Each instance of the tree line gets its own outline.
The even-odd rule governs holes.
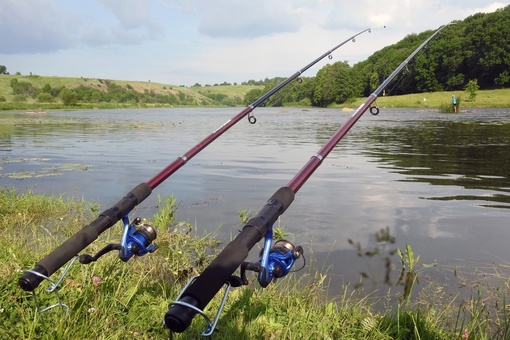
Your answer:
[[[505,88],[510,86],[510,5],[491,13],[478,13],[448,27],[414,58],[405,70],[385,90],[385,95],[393,95],[442,91],[455,91],[467,89],[471,96],[474,88],[486,89]],[[322,107],[335,103],[341,104],[360,97],[366,97],[386,79],[433,31],[428,31],[418,34],[410,34],[399,42],[377,51],[366,60],[358,63],[351,67],[346,60],[327,65],[320,69],[315,77],[303,78],[301,82],[288,85],[266,101],[266,106],[279,106],[283,103],[299,103]],[[265,89],[249,91],[245,99],[245,104],[249,104],[276,85],[281,78],[276,78],[265,83]]]

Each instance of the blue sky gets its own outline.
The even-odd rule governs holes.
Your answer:
[[[479,12],[490,12],[508,5],[510,1],[471,0],[220,0],[0,0],[0,65],[5,65],[10,73],[113,79],[151,81],[174,85],[213,84],[226,81],[230,83],[276,77],[288,77],[334,46],[365,28],[380,28],[364,34],[335,52],[331,61],[327,59],[308,71],[304,76],[312,76],[328,62],[347,61],[351,64],[361,61],[383,47],[397,42],[408,34],[436,28],[453,20],[460,20]]]

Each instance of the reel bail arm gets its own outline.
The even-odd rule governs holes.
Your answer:
[[[240,275],[242,283],[246,286],[249,282],[246,276],[246,270],[250,270],[259,273],[258,277],[258,281],[261,287],[265,288],[273,281],[279,278],[286,276],[291,270],[296,260],[300,258],[304,252],[302,246],[295,246],[287,240],[278,240],[272,246],[273,238],[273,228],[269,227],[265,237],[263,250],[262,250],[259,262],[243,262],[240,269]]]

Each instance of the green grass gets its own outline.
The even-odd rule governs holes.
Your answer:
[[[214,86],[188,87],[190,91],[205,95],[212,94],[222,94],[227,96],[231,98],[239,97],[244,98],[246,93],[254,89],[262,89],[265,87],[261,85],[218,85]]]
[[[394,96],[378,97],[376,103],[379,107],[386,108],[405,108],[409,107],[416,108],[421,108],[425,110],[437,110],[445,106],[451,106],[451,100],[452,92],[438,92]],[[460,109],[465,110],[471,108],[494,107],[492,108],[510,107],[510,89],[499,89],[495,90],[478,90],[476,98],[473,102],[468,100],[469,96],[467,92],[463,91],[459,91],[453,92],[456,95],[457,99],[462,101]],[[349,104],[343,104],[338,107],[356,108],[364,102],[365,98],[361,98]],[[426,102],[422,99],[426,98]]]
[[[200,273],[217,252],[219,243],[214,234],[198,235],[196,226],[174,220],[178,205],[175,198],[159,198],[159,211],[154,217],[153,225],[158,231],[156,242],[160,247],[156,252],[123,263],[114,252],[106,255],[97,262],[88,265],[74,264],[61,284],[60,298],[69,308],[69,313],[63,308],[57,307],[40,314],[35,307],[33,296],[18,287],[17,282],[22,272],[32,267],[40,259],[96,216],[101,209],[95,204],[74,198],[39,195],[29,192],[19,193],[5,188],[0,190],[0,275],[4,278],[0,282],[0,339],[168,339],[169,333],[161,324],[170,303],[179,293],[190,277]],[[509,290],[506,266],[496,276],[502,281],[497,290],[478,286],[479,295],[466,299],[459,305],[436,283],[427,285],[414,300],[408,299],[404,302],[380,312],[374,310],[370,295],[348,287],[330,287],[327,274],[309,272],[299,276],[293,273],[262,289],[254,281],[248,286],[233,289],[218,324],[218,331],[212,338],[231,339],[433,339],[505,339],[509,336],[505,297]],[[108,243],[120,241],[121,225],[116,225],[104,233],[83,252],[94,253]],[[189,329],[175,339],[198,339],[205,327],[204,320],[197,316]],[[48,284],[44,283],[35,291],[41,308],[55,303],[55,295],[45,293]],[[418,257],[411,253],[409,247],[406,251],[406,262],[416,273],[420,272]],[[220,302],[219,293],[205,310],[210,315],[214,314]],[[401,294],[399,286],[388,289],[388,295]],[[486,292],[492,292],[491,299],[487,299]],[[51,278],[56,280],[59,271]]]

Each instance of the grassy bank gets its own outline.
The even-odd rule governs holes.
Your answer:
[[[478,90],[475,100],[470,100],[467,92],[440,92],[413,94],[394,96],[382,96],[377,99],[376,103],[379,107],[396,108],[421,108],[425,110],[436,110],[444,106],[448,107],[451,106],[451,97],[454,93],[459,101],[461,101],[460,107],[461,111],[471,108],[510,108],[510,89],[498,89],[496,90]],[[363,103],[366,98],[360,98],[353,102],[340,105],[337,107],[353,108],[357,107]]]
[[[65,308],[57,307],[40,314],[36,310],[32,294],[22,291],[16,283],[23,270],[30,268],[39,260],[98,214],[99,206],[80,200],[23,193],[0,188],[0,273],[4,279],[0,282],[0,339],[168,339],[169,333],[161,325],[169,304],[178,294],[191,275],[199,274],[222,246],[213,235],[197,235],[196,228],[188,223],[175,221],[176,200],[172,198],[160,200],[160,211],[153,218],[152,224],[158,231],[157,243],[160,248],[154,253],[125,262],[120,261],[114,252],[89,265],[74,264],[61,285],[60,298],[69,308],[67,315]],[[508,283],[504,281],[494,301],[497,307],[475,296],[459,306],[454,303],[451,297],[444,297],[438,285],[433,285],[414,301],[405,300],[396,307],[377,313],[367,299],[346,287],[333,299],[327,297],[328,275],[308,273],[299,278],[290,275],[262,290],[255,284],[233,289],[219,323],[219,332],[214,338],[229,339],[455,339],[503,339],[509,336],[505,299]],[[109,242],[119,242],[121,227],[117,225],[99,237],[85,252],[93,254]],[[203,320],[198,316],[188,331],[175,338],[181,339],[198,339],[205,326]],[[55,296],[46,294],[44,284],[36,290],[41,308],[55,303]],[[218,295],[206,310],[210,314],[214,313],[219,304]],[[406,252],[408,265],[412,257]]]

